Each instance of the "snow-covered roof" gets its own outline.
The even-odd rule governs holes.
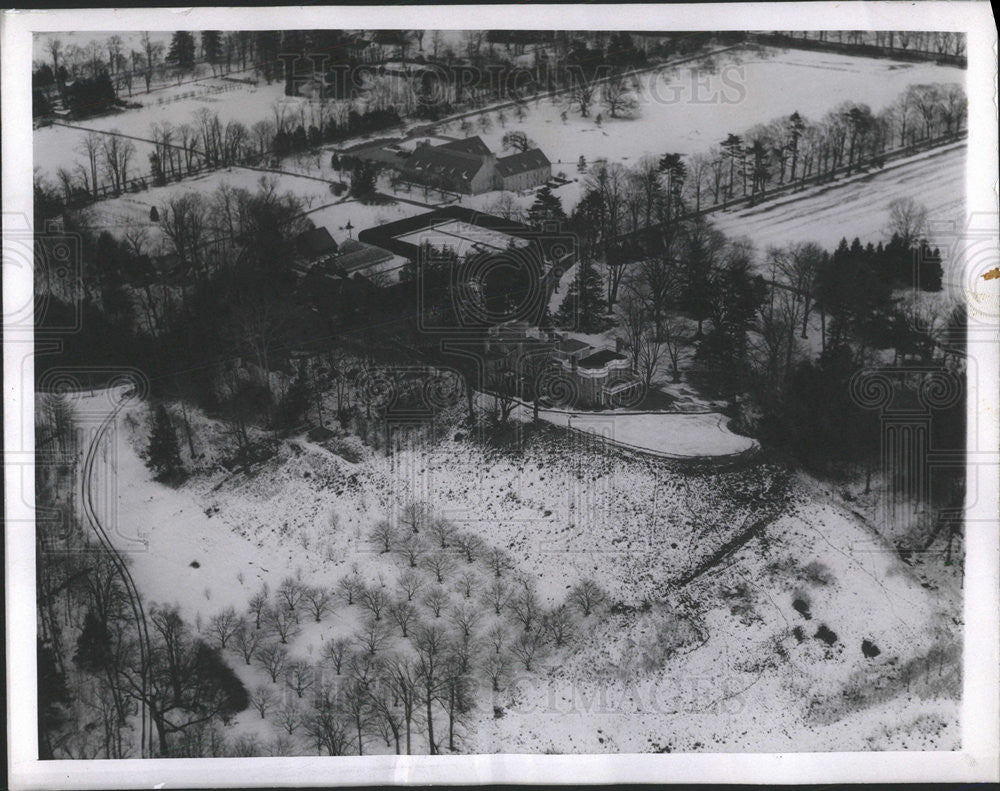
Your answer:
[[[521,173],[527,172],[551,165],[544,153],[538,147],[527,151],[517,153],[510,156],[498,159],[496,163],[496,171],[503,177],[507,177]]]

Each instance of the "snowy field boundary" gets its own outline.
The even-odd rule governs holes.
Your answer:
[[[608,445],[640,455],[695,465],[726,466],[754,458],[762,449],[757,440],[730,431],[725,425],[726,416],[716,411],[708,410],[693,412],[659,411],[636,411],[610,410],[606,412],[590,412],[539,408],[538,413],[540,419],[591,441],[597,439]],[[570,424],[574,417],[586,422],[606,418],[612,418],[619,422],[635,422],[629,418],[660,416],[665,423],[658,436],[673,440],[677,435],[667,423],[681,421],[687,418],[717,416],[713,430],[723,436],[746,440],[747,446],[741,450],[712,453],[689,453],[668,449],[666,444],[662,447],[651,447],[605,435]],[[527,411],[531,416],[534,412],[534,405],[517,398],[512,398],[522,414]],[[695,426],[695,430],[703,433],[708,426]],[[492,393],[484,390],[480,395],[494,397]],[[705,443],[706,448],[712,443]]]

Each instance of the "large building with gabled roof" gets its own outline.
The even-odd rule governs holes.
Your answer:
[[[540,149],[532,149],[498,159],[479,136],[473,136],[436,146],[418,145],[402,167],[404,177],[414,183],[462,194],[478,194],[493,190],[524,190],[543,184],[551,178],[551,163]]]

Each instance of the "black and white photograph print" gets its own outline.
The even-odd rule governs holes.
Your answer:
[[[846,4],[762,5],[725,18],[722,7],[583,7],[450,7],[79,11],[4,15],[4,194],[5,477],[13,787],[89,786],[183,777],[201,783],[301,782],[362,781],[518,780],[521,771],[551,782],[730,777],[703,760],[720,753],[749,780],[997,779],[997,331],[999,308],[994,29],[985,3]]]

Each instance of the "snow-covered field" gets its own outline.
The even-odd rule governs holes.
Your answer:
[[[894,198],[910,196],[927,208],[931,237],[954,222],[959,229],[964,226],[967,146],[963,143],[918,155],[902,163],[891,163],[887,168],[765,203],[756,207],[714,213],[711,217],[713,224],[730,237],[748,237],[761,253],[771,246],[782,246],[790,243],[812,241],[831,251],[843,237],[859,237],[862,243],[884,241],[888,239],[889,205]]]
[[[668,151],[690,154],[706,151],[731,132],[740,134],[750,127],[796,111],[807,117],[820,117],[845,100],[865,102],[878,111],[911,84],[929,82],[964,82],[964,71],[952,67],[857,58],[818,52],[764,50],[763,54],[737,50],[679,66],[638,75],[640,111],[633,119],[614,119],[596,101],[589,118],[581,118],[578,112],[566,109],[566,121],[561,120],[566,97],[540,99],[530,103],[523,123],[508,109],[503,127],[490,112],[491,127],[483,131],[474,115],[470,134],[479,134],[494,151],[501,151],[503,134],[513,130],[523,131],[552,159],[554,172],[563,171],[572,179],[580,155],[589,162],[601,158],[628,163],[649,154],[658,156]],[[217,113],[223,123],[234,119],[248,125],[274,117],[276,103],[288,118],[307,108],[308,101],[283,97],[283,82],[250,86],[208,78],[181,91],[198,94],[190,98],[158,105],[154,94],[143,108],[81,122],[82,126],[102,131],[115,130],[141,138],[149,138],[152,123],[192,123],[197,109],[207,108]],[[52,177],[60,166],[71,170],[82,158],[76,149],[85,132],[54,126],[34,131],[34,162]],[[136,142],[138,165],[144,172],[151,145]],[[457,121],[440,127],[445,134],[459,135]],[[603,116],[600,127],[595,123],[598,112]]]
[[[461,732],[462,752],[591,752],[787,750],[953,749],[958,745],[955,631],[947,617],[961,611],[949,596],[927,590],[881,539],[813,482],[764,463],[737,473],[684,474],[666,464],[626,459],[548,428],[515,454],[454,439],[402,448],[390,457],[355,444],[355,462],[303,438],[285,441],[276,457],[248,473],[205,472],[176,489],[155,483],[136,452],[146,443],[146,407],[137,404],[118,419],[113,452],[103,454],[118,488],[104,515],[115,509],[120,535],[145,534],[148,548],[131,554],[133,574],[146,602],[177,603],[188,621],[205,629],[210,618],[231,603],[242,611],[263,580],[274,589],[286,575],[329,587],[354,568],[368,584],[384,584],[391,593],[407,562],[395,553],[384,554],[368,539],[371,527],[409,497],[425,498],[457,526],[510,553],[516,572],[535,582],[545,607],[564,600],[569,585],[592,574],[620,607],[582,623],[572,645],[553,651],[531,671],[515,669],[512,683],[499,695],[485,691]],[[291,641],[291,655],[316,663],[323,640],[351,634],[359,623],[359,608],[342,602],[318,624],[304,618],[300,635]],[[766,523],[750,542],[682,587],[675,580],[706,562],[724,543],[763,515]],[[256,734],[265,742],[279,733],[275,722],[249,709],[237,717],[230,734]],[[230,662],[249,689],[272,683],[261,668],[229,652]],[[221,427],[196,415],[196,441],[204,451],[222,440]],[[455,560],[484,586],[492,576],[487,568]],[[932,651],[951,651],[940,674]],[[878,657],[862,655],[863,639],[879,647]],[[392,752],[372,737],[365,751]],[[835,633],[830,644],[813,635]]]
[[[150,209],[155,206],[160,211],[172,199],[184,194],[197,194],[210,201],[216,189],[225,183],[235,189],[240,188],[255,192],[263,179],[274,180],[278,194],[291,192],[303,202],[307,211],[341,200],[332,195],[328,184],[322,181],[283,173],[264,172],[245,168],[235,167],[209,173],[100,202],[86,209],[87,223],[92,227],[106,229],[120,236],[128,224],[148,227],[151,233],[150,241],[156,246],[160,238],[159,224],[150,221]]]
[[[237,120],[249,127],[258,121],[274,120],[276,102],[286,115],[291,115],[305,100],[284,97],[284,83],[280,81],[268,85],[262,81],[257,86],[215,78],[207,77],[197,82],[146,95],[140,92],[135,93],[133,100],[143,104],[143,108],[127,110],[114,114],[72,122],[86,129],[102,132],[115,131],[138,138],[152,140],[152,125],[169,124],[175,128],[184,123],[197,128],[196,113],[203,108],[217,114],[222,124]],[[52,178],[60,167],[71,171],[78,162],[84,162],[85,158],[77,149],[88,132],[54,125],[37,129],[33,133],[34,163]],[[149,171],[148,155],[153,151],[153,144],[133,140],[136,150],[134,165],[142,175]],[[187,97],[168,101],[179,95]]]
[[[793,50],[785,51],[765,49],[763,55],[741,50],[720,54],[710,59],[638,75],[639,114],[633,119],[613,119],[597,99],[587,119],[565,105],[565,96],[530,102],[524,123],[508,110],[505,126],[500,125],[492,113],[490,129],[482,131],[475,117],[469,119],[472,124],[471,134],[479,134],[491,149],[501,151],[503,134],[513,130],[524,131],[553,162],[553,172],[563,169],[571,177],[579,158],[631,162],[647,154],[677,152],[688,155],[705,151],[731,133],[740,134],[755,124],[768,122],[797,111],[806,118],[820,118],[844,101],[866,103],[876,112],[892,102],[911,84],[936,82],[965,84],[965,70],[927,63],[911,63]],[[457,133],[454,123],[444,130],[447,135]],[[596,125],[596,114],[602,113],[602,125]],[[560,119],[565,109],[567,121]]]
[[[568,413],[550,410],[541,410],[540,417],[556,425],[565,426],[638,449],[670,457],[709,457],[743,453],[757,446],[753,439],[732,433],[725,425],[725,416],[716,413],[702,414],[630,414],[626,412]]]

